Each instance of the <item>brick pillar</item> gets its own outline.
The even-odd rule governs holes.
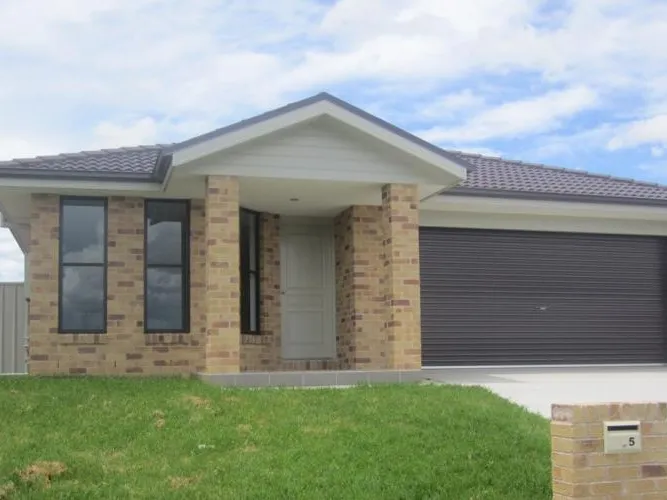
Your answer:
[[[240,334],[239,217],[239,188],[237,179],[233,177],[217,176],[208,176],[206,183],[205,212],[206,256],[206,328],[205,371],[209,373],[240,372]]]
[[[413,185],[390,184],[382,187],[382,210],[381,223],[383,235],[384,264],[383,283],[385,303],[385,322],[387,369],[421,369],[420,292],[418,198],[417,187]]]
[[[58,333],[58,273],[59,199],[58,195],[42,194],[33,194],[31,199],[30,244],[28,256],[29,266],[30,295],[28,329],[29,356],[28,363],[28,373],[33,374],[52,374],[58,372],[58,348],[56,340]]]
[[[644,404],[557,405],[552,406],[551,434],[552,438],[553,500],[588,499],[618,499],[657,500],[667,498],[667,402]],[[603,421],[640,421],[643,441],[642,451],[637,453],[604,454]]]
[[[384,271],[383,246],[383,237],[381,225],[381,208],[376,206],[352,206],[339,214],[334,221],[336,264],[337,332],[337,346],[339,363],[343,369],[353,369],[368,370],[386,368],[384,325],[385,317],[384,292],[381,286],[382,275]]]

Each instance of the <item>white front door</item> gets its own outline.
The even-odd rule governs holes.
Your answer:
[[[281,293],[282,331],[282,357],[288,359],[314,359],[331,358],[335,356],[335,299],[333,229],[331,225],[319,225],[291,224],[281,224]]]

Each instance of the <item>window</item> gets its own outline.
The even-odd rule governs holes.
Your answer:
[[[259,213],[242,209],[240,213],[240,272],[241,276],[240,291],[241,329],[242,333],[260,334],[259,321]]]
[[[145,208],[145,333],[181,333],[189,331],[189,271],[188,267],[189,255],[189,203],[185,200],[146,200]]]
[[[61,197],[59,239],[59,326],[59,333],[104,333],[106,329],[106,274],[107,252],[107,208],[105,199],[88,198]]]

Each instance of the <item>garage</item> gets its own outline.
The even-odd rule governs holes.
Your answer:
[[[615,235],[422,227],[420,231],[422,332],[423,366],[661,363],[667,361],[664,322],[664,268],[665,238]]]

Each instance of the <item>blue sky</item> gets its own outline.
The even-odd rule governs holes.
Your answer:
[[[325,90],[444,147],[667,183],[667,29],[667,2],[659,0],[345,0],[333,1],[297,0],[95,0],[2,0],[0,8],[0,159],[100,148],[180,140],[309,95]],[[0,279],[22,279],[22,258],[7,232],[0,233]]]

